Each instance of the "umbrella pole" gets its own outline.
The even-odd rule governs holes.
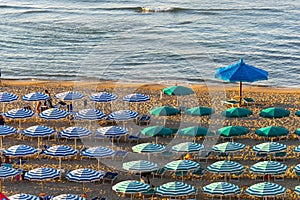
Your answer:
[[[42,186],[42,193],[44,193],[44,181],[41,182]]]
[[[75,149],[77,148],[77,139],[76,138],[74,139]]]
[[[2,192],[2,179],[0,179],[0,192]]]
[[[84,182],[82,182],[82,192],[84,195]]]
[[[100,160],[101,159],[97,158],[98,164],[98,168],[97,166],[99,172],[100,168]]]
[[[39,150],[40,144],[40,137],[38,137],[38,143],[37,147]]]
[[[3,140],[2,142],[3,138],[1,135],[0,139],[0,143],[1,147],[0,146],[1,150],[3,146]]]
[[[239,106],[241,106],[242,100],[242,83],[240,80],[239,85]]]
[[[18,165],[20,165],[20,169],[22,169],[22,158],[20,156],[19,162],[20,160],[20,164]]]

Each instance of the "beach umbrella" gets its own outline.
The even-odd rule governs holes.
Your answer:
[[[175,160],[177,161],[172,161],[168,163],[164,166],[164,168],[170,171],[180,172],[181,170],[181,172],[193,170],[200,168],[200,164],[196,162],[189,160]]]
[[[128,129],[122,127],[116,126],[110,126],[106,127],[102,127],[97,129],[96,132],[95,138],[100,138],[100,139],[104,137],[102,136],[110,137],[112,139],[112,143],[113,143],[113,139],[116,138],[121,137],[119,136],[124,136],[128,134]]]
[[[69,127],[59,132],[59,137],[67,138],[70,139],[74,139],[75,146],[75,150],[77,147],[77,139],[79,139],[87,137],[93,133],[90,130],[83,127],[77,126],[71,126],[73,127]]]
[[[0,92],[0,102],[2,103],[6,103],[14,101],[18,99],[18,96],[12,93],[2,92]],[[2,112],[4,113],[4,105],[2,108]]]
[[[179,86],[175,85],[177,86],[171,86],[167,87],[162,90],[164,94],[178,96],[183,96],[187,95],[194,94],[194,92],[191,88],[183,86]]]
[[[20,169],[21,167],[22,162],[21,161],[21,157],[23,157],[27,156],[32,155],[38,152],[38,150],[30,146],[24,145],[14,145],[3,151],[3,154],[7,156],[16,157],[20,157]]]
[[[79,93],[81,92],[72,91],[69,91],[65,92],[59,93],[54,96],[55,98],[63,101],[71,101],[83,98],[83,94]]]
[[[245,167],[239,163],[232,161],[225,160],[223,161],[218,161],[212,164],[207,167],[207,170],[213,173],[220,174],[228,174],[235,173],[239,172],[244,171]]]
[[[48,156],[58,157],[59,159],[59,169],[61,169],[61,158],[64,157],[69,157],[77,154],[78,152],[78,151],[68,146],[62,145],[56,145],[58,146],[54,146],[50,147],[43,151],[43,155],[44,154]]]
[[[294,171],[296,172],[300,172],[300,164],[299,164],[295,166]]]
[[[284,144],[279,143],[275,142],[267,142],[263,143],[253,146],[253,151],[263,153],[273,153],[282,151],[286,150],[287,146]]]
[[[56,196],[51,199],[52,200],[85,200],[85,199],[77,195],[71,194],[63,194]]]
[[[217,130],[217,134],[220,134],[221,136],[228,137],[238,136],[245,135],[250,131],[246,128],[242,126],[228,126],[221,128]]]
[[[200,126],[193,126],[185,128],[179,130],[177,133],[178,134],[182,136],[187,136],[196,137],[205,136],[209,133],[210,133],[212,132],[208,129]]]
[[[148,136],[154,137],[157,136],[166,136],[174,134],[174,130],[167,128],[163,126],[149,126],[151,127],[147,127],[141,130],[141,134]]]
[[[180,143],[171,147],[172,150],[178,152],[197,152],[204,148],[205,147],[201,144],[192,142],[182,142],[184,143]]]
[[[223,143],[217,144],[212,147],[212,150],[216,152],[232,152],[239,151],[244,149],[246,145],[244,144],[239,143],[235,142],[227,142]]]
[[[98,170],[100,167],[100,158],[103,158],[113,156],[115,153],[115,151],[109,148],[104,147],[100,146],[96,146],[98,147],[91,147],[82,151],[81,154],[82,156],[86,156],[92,158],[97,158],[98,162]]]
[[[261,161],[251,166],[249,170],[254,173],[261,174],[285,174],[288,167],[288,166],[276,161]]]
[[[129,194],[131,194],[131,199],[133,199],[133,194],[144,192],[146,192],[150,190],[151,188],[149,185],[139,181],[133,180],[125,180],[127,181],[122,181],[114,185],[112,188],[115,192]]]
[[[210,115],[214,113],[214,109],[212,108],[200,106],[196,107],[190,108],[185,111],[186,114],[193,116],[201,116]]]
[[[139,114],[137,112],[129,110],[121,110],[113,112],[112,113],[108,115],[108,120],[124,121],[136,118]]]
[[[44,181],[48,179],[54,179],[59,177],[60,175],[60,171],[56,169],[50,168],[35,168],[37,169],[29,170],[29,171],[25,173],[24,178],[33,181],[41,181],[42,185],[42,192],[44,192]]]
[[[21,194],[16,194],[8,197],[9,200],[40,200],[40,198],[36,196],[30,194],[20,193]]]
[[[50,136],[51,135],[55,133],[56,131],[53,129],[46,126],[36,125],[37,126],[32,126],[24,130],[20,131],[23,135],[33,137],[38,137],[38,149],[40,146],[40,137]]]
[[[268,80],[268,72],[266,71],[244,63],[243,59],[239,59],[241,60],[236,64],[235,64],[225,67],[218,68],[216,73],[215,74],[215,78],[221,79],[226,81],[229,82],[239,82],[239,104],[241,104],[242,96],[242,82],[253,82],[263,80]]]
[[[300,136],[300,128],[296,129],[295,134],[299,136]]]
[[[151,110],[150,109],[150,113],[151,115],[160,116],[170,116],[179,114],[181,112],[177,109],[169,106],[160,106],[162,107],[155,108]]]
[[[294,191],[298,194],[299,197],[300,193],[300,185],[299,185],[297,186],[296,186]]]
[[[300,117],[300,110],[299,110],[294,114],[299,117]]]
[[[130,94],[123,97],[123,101],[130,102],[145,102],[150,100],[150,97],[148,95],[136,93],[132,93],[134,94]]]
[[[299,153],[300,153],[300,145],[294,148],[294,152]]]
[[[138,173],[146,172],[150,172],[158,170],[158,165],[155,163],[150,162],[145,160],[138,160],[136,161],[132,161],[123,163],[122,165],[123,169],[124,169],[131,172]]]
[[[105,115],[102,111],[95,109],[83,109],[76,113],[76,119],[89,120],[99,120],[104,118],[105,116]]]
[[[230,108],[222,112],[222,115],[229,118],[236,118],[247,117],[252,114],[252,111],[246,108],[236,107],[232,108]]]
[[[89,96],[89,97],[91,101],[100,102],[110,102],[115,100],[119,97],[116,95],[111,93],[105,92],[99,92],[101,93],[96,93]]]
[[[257,130],[255,132],[258,136],[269,137],[275,137],[284,136],[288,135],[289,131],[285,128],[280,126],[266,126],[268,127],[264,127]]]
[[[204,194],[208,194],[214,196],[214,195],[218,196],[222,196],[233,195],[240,194],[241,190],[240,189],[237,185],[231,183],[223,182],[215,182],[213,183],[212,183],[203,187],[202,190]]]
[[[0,166],[0,192],[2,192],[2,180],[8,178],[15,176],[20,173],[16,170],[15,169],[3,166]]]
[[[273,107],[269,108],[268,108],[261,110],[260,115],[261,117],[268,118],[282,118],[288,116],[289,116],[290,113],[291,112],[283,108]]]
[[[35,92],[27,94],[22,97],[22,100],[27,101],[39,101],[46,100],[50,98],[49,95],[39,92]]]
[[[165,146],[159,144],[149,143],[141,143],[143,144],[139,144],[132,147],[133,152],[140,153],[154,153],[161,152],[165,150]]]
[[[253,185],[247,188],[245,192],[247,194],[251,196],[262,197],[275,197],[279,195],[282,195],[286,192],[286,188],[283,187],[275,183],[269,182],[262,182]]]
[[[60,119],[65,118],[69,115],[69,112],[56,108],[52,108],[48,109],[40,113],[39,116],[44,119],[49,120],[56,120]]]
[[[197,190],[194,186],[181,182],[169,182],[159,186],[155,189],[155,193],[161,196],[172,197],[177,197],[184,196],[195,195],[197,194]]]
[[[9,112],[4,113],[4,116],[8,118],[17,119],[22,119],[32,117],[34,114],[34,112],[30,110],[22,108],[20,109],[14,109],[7,111]],[[19,120],[19,128],[21,125],[21,120]]]
[[[9,126],[3,125],[1,125],[0,128],[0,147],[2,150],[3,146],[3,142],[2,144],[3,140],[3,137],[9,135],[16,133],[17,129],[14,128]]]

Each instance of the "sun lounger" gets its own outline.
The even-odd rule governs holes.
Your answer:
[[[162,179],[164,174],[165,174],[166,170],[163,166],[162,168],[159,169],[153,173],[153,179],[158,176],[161,178],[159,179]]]
[[[118,173],[116,172],[106,172],[103,178],[104,181],[110,181],[111,183],[112,185],[114,181],[118,176]]]
[[[149,125],[151,120],[151,116],[149,115],[144,114],[144,115],[139,116],[137,119],[137,124],[141,126],[142,125]]]
[[[256,101],[254,99],[250,98],[243,98],[242,101],[247,105],[245,106],[254,105],[256,104]]]
[[[232,99],[233,100],[228,100],[222,101],[220,102],[228,106],[229,107],[238,107],[239,105],[239,101]]]
[[[141,135],[140,131],[139,133],[134,135],[134,134],[128,136],[128,140],[131,141],[136,141],[138,144],[138,142],[140,138],[140,133]]]
[[[118,158],[122,159],[122,162],[124,160],[128,153],[129,152],[125,151],[119,150],[120,151],[116,151],[114,155],[114,158],[118,159]]]

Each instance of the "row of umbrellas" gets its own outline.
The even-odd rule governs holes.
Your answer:
[[[40,200],[40,198],[36,196],[29,194],[22,193],[20,194],[16,194],[8,197],[9,200]],[[74,194],[60,194],[62,195],[55,196],[52,198],[50,199],[53,200],[84,200],[86,199],[82,197]]]

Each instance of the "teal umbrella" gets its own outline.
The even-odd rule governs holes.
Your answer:
[[[267,142],[263,143],[253,146],[253,150],[257,152],[264,153],[273,153],[283,151],[287,149],[286,145],[280,143],[274,142]]]
[[[251,196],[264,197],[275,197],[279,195],[283,195],[286,191],[286,188],[283,187],[275,183],[269,182],[261,182],[263,183],[258,183],[251,186],[246,189],[245,193]]]
[[[220,152],[232,152],[239,151],[245,148],[246,145],[244,144],[239,143],[235,142],[224,142],[226,143],[221,143],[213,146],[212,149],[213,151]]]
[[[174,197],[187,196],[191,195],[195,195],[197,194],[197,190],[194,186],[181,182],[168,182],[156,188],[156,194],[160,195],[161,196]]]
[[[141,143],[143,144],[139,144],[132,147],[133,152],[140,153],[151,153],[160,152],[165,150],[165,146],[159,144],[149,143]]]
[[[177,109],[169,106],[160,106],[162,107],[155,108],[151,110],[150,109],[150,113],[151,115],[160,116],[170,116],[179,114],[181,112]]]
[[[139,173],[146,172],[150,172],[158,170],[158,165],[155,163],[150,162],[148,161],[142,160],[138,160],[136,161],[132,161],[124,163],[123,164],[123,169],[125,169],[125,170],[137,173],[138,171]]]
[[[294,191],[298,194],[299,197],[300,195],[300,185],[299,185],[297,186],[296,186]]]
[[[239,187],[238,186],[231,183],[223,182],[216,182],[212,183],[203,187],[202,189],[203,193],[211,195],[223,196],[232,195],[240,194],[241,191]]]
[[[196,107],[190,108],[186,110],[186,114],[193,116],[201,116],[210,115],[214,113],[214,109],[213,108],[198,106],[200,107]]]
[[[299,117],[300,117],[300,110],[299,110],[294,114]]]
[[[271,107],[269,108],[267,108],[263,110],[261,110],[260,115],[261,117],[268,118],[282,118],[288,116],[289,116],[290,113],[291,112],[283,108]]]
[[[206,128],[205,128],[198,126],[192,126],[190,127],[184,128],[179,130],[178,133],[179,135],[186,136],[196,137],[205,136],[209,133],[212,133]]]
[[[133,180],[125,180],[127,181],[123,181],[116,184],[112,187],[113,190],[119,193],[131,194],[131,199],[133,198],[133,194],[144,192],[146,192],[150,190],[152,188],[147,184],[143,183],[139,181]]]
[[[154,137],[157,136],[166,136],[174,134],[174,130],[167,128],[163,126],[152,126],[144,128],[141,132],[141,134],[148,136]]]
[[[288,167],[285,165],[279,162],[275,161],[261,161],[263,162],[259,162],[251,166],[249,170],[254,173],[261,174],[285,174]]]
[[[222,115],[229,118],[234,118],[247,117],[252,114],[252,111],[246,108],[236,107],[235,108],[231,108],[226,110],[222,112]]]
[[[172,146],[171,150],[172,149],[173,151],[180,152],[197,152],[204,148],[205,147],[201,144],[190,142],[185,142]]]
[[[214,163],[207,167],[207,170],[213,173],[221,174],[234,173],[240,172],[244,170],[245,168],[244,166],[236,162],[232,161],[225,160],[223,161],[218,161]]]
[[[191,88],[182,86],[171,86],[166,88],[165,88],[162,90],[164,94],[178,96],[183,96],[187,95],[194,94],[194,92]]]
[[[300,128],[296,129],[295,134],[299,136],[300,136]]]
[[[264,127],[257,130],[255,132],[258,136],[269,137],[275,137],[284,136],[288,135],[289,131],[285,128],[280,126],[267,126],[269,127]]]
[[[300,153],[300,145],[296,147],[294,147],[294,152],[299,153]]]
[[[228,126],[221,128],[217,130],[217,133],[221,135],[221,136],[228,137],[239,136],[244,135],[250,132],[249,131],[247,128],[246,128],[242,126]]]
[[[196,162],[189,160],[175,160],[177,161],[173,161],[168,163],[163,167],[166,169],[170,171],[188,171],[198,169],[200,166],[200,164]]]

